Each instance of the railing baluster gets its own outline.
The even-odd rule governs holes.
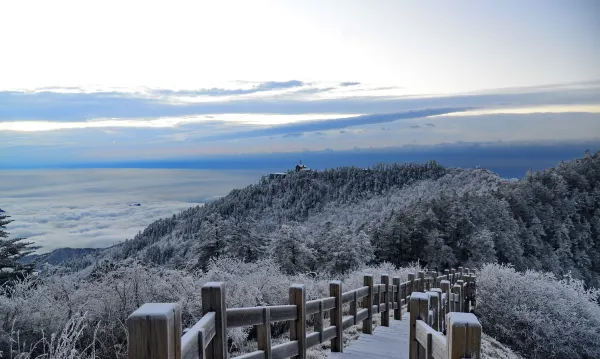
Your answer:
[[[289,290],[289,303],[297,306],[297,319],[290,326],[290,341],[298,341],[298,355],[293,358],[306,359],[306,310],[305,312],[306,305],[305,286],[302,284],[293,284]]]
[[[343,352],[343,328],[342,305],[342,283],[339,281],[330,281],[330,296],[335,297],[335,308],[331,309],[330,316],[331,325],[336,327],[336,337],[331,340],[331,352]]]
[[[351,314],[353,317],[353,321],[354,325],[359,324],[357,323],[358,301],[357,292],[356,289],[353,293],[353,300],[350,304],[350,310]]]
[[[399,277],[393,277],[393,285],[395,285],[397,289],[397,291],[392,302],[397,302],[397,307],[394,311],[394,319],[397,320],[401,320],[402,318],[401,306],[402,292],[401,286],[400,279]]]
[[[258,326],[257,327],[257,338],[258,350],[264,351],[265,355],[265,359],[272,359],[271,338],[270,312],[270,307],[264,307],[262,311],[262,316],[263,324]]]
[[[383,296],[384,310],[381,314],[381,322],[382,326],[389,327],[389,303],[391,295],[390,294],[390,284],[389,275],[385,274],[381,276],[381,283],[385,285]]]
[[[149,303],[143,305],[131,314],[127,320],[127,324],[129,336],[128,346],[129,358],[134,359],[181,359],[181,311],[180,306],[176,303]]]
[[[410,305],[411,309],[410,314],[410,321],[409,344],[409,359],[420,359],[419,352],[422,352],[419,342],[416,339],[416,321],[419,320],[427,321],[428,314],[429,300],[428,296],[424,293],[416,292],[411,295]]]
[[[447,317],[448,324],[447,345],[447,349],[448,359],[477,358],[481,358],[481,325],[476,316],[470,313],[450,313]]]
[[[201,290],[202,306],[202,311],[203,315],[209,312],[215,312],[215,335],[206,350],[207,355],[207,359],[226,359],[228,355],[227,346],[227,321],[225,300],[226,294],[224,283],[220,282],[209,282],[204,285]]]
[[[372,334],[373,309],[373,297],[374,293],[373,282],[373,276],[369,275],[364,275],[364,285],[369,287],[368,291],[368,295],[363,299],[363,308],[367,308],[368,313],[368,317],[363,322],[363,333]]]
[[[323,343],[324,342],[323,337],[323,332],[325,327],[324,324],[324,319],[323,302],[321,299],[319,302],[319,312],[314,314],[314,330],[315,332],[319,332],[319,343]]]

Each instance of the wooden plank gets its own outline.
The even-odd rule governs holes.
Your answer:
[[[272,348],[273,359],[284,359],[292,357],[296,357],[300,354],[298,341],[293,340],[289,342],[277,345]]]
[[[332,309],[336,307],[336,302],[334,297],[328,297],[323,299],[322,298],[323,304],[323,310],[328,310]]]
[[[421,344],[424,348],[427,344],[427,334],[431,332],[433,332],[433,330],[425,321],[421,320],[417,320],[415,326],[415,338],[419,344]]]
[[[370,275],[364,275],[364,284],[368,289],[368,294],[363,301],[363,308],[366,308],[368,313],[366,318],[363,322],[363,333],[370,334],[372,333],[373,306],[373,290],[374,292],[373,283],[373,277]]]
[[[188,359],[205,358],[205,349],[215,335],[215,312],[210,312],[205,315],[181,337],[182,359]]]
[[[206,356],[210,359],[224,359],[228,356],[227,345],[227,320],[225,300],[226,298],[226,291],[224,283],[220,282],[208,282],[201,288],[202,308],[202,314],[205,315],[209,312],[215,312],[215,335],[214,337],[206,349]]]
[[[235,357],[235,359],[261,359],[265,358],[265,354],[264,351],[255,351],[253,352],[244,354],[240,356]]]
[[[276,306],[270,306],[270,311],[271,323],[283,321],[295,320],[299,318],[297,316],[298,314],[296,305],[280,305]]]
[[[323,334],[323,342],[330,340],[336,337],[337,335],[337,327],[333,326],[328,326],[330,327],[325,328]]]
[[[435,359],[447,359],[447,344],[446,337],[445,337],[440,333],[434,333],[432,336],[432,357]]]
[[[365,320],[368,316],[368,310],[369,309],[365,308],[360,310],[357,312],[357,322],[359,322]]]
[[[389,309],[389,303],[391,298],[390,287],[390,280],[389,275],[385,274],[381,275],[381,280],[383,287],[383,302],[384,306],[381,315],[381,325],[386,326],[384,327],[389,327],[389,320],[390,316]]]
[[[262,307],[247,307],[243,308],[230,308],[226,309],[227,324],[227,328],[232,328],[248,326],[257,325],[262,324]]]
[[[297,314],[294,322],[290,324],[290,340],[296,342],[297,354],[293,355],[294,358],[299,359],[306,359],[306,321],[305,306],[306,302],[305,287],[303,284],[294,284],[289,289],[289,300],[290,304],[296,307]],[[275,352],[273,349],[273,358],[275,358]]]
[[[257,338],[258,350],[264,352],[264,359],[272,359],[271,342],[271,313],[270,315],[271,307],[262,307],[262,324],[257,326]]]
[[[369,293],[369,288],[368,286],[364,286],[362,287],[357,289],[357,295],[358,299],[360,299],[367,296]]]
[[[335,301],[336,307],[333,309],[331,309],[330,316],[330,324],[336,327],[336,338],[331,340],[331,352],[343,352],[343,338],[342,340],[343,332],[342,303],[342,283],[339,281],[330,281],[330,296],[335,297]]]
[[[318,332],[314,332],[309,334],[308,334],[306,338],[306,344],[307,348],[308,348],[312,347],[321,343],[320,338],[320,333]]]
[[[342,304],[345,304],[351,302],[354,298],[354,291],[352,290],[353,291],[349,291],[342,294]]]
[[[133,359],[181,359],[181,311],[180,306],[176,303],[149,303],[143,305],[131,314],[127,320],[127,324],[129,335],[128,348],[129,346],[129,357]]]
[[[342,318],[342,330],[344,330],[354,325],[354,317],[352,316],[347,316]]]
[[[319,310],[320,305],[322,305],[322,301],[321,299],[317,299],[315,300],[307,301],[306,304],[306,315],[309,315],[317,313]]]

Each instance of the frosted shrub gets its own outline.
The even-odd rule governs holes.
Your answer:
[[[510,266],[489,264],[484,266],[478,274],[477,283],[477,304],[476,313],[480,319],[485,332],[530,358],[600,358],[600,307],[596,303],[600,290],[596,289],[585,289],[584,283],[569,276],[559,280],[552,274],[533,271],[517,272]]]

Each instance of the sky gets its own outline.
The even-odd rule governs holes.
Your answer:
[[[0,169],[108,166],[153,161],[174,161],[236,155],[431,146],[471,143],[515,144],[586,143],[600,139],[600,4],[596,1],[409,1],[159,1],[4,1],[0,3],[0,26],[2,54],[0,58]]]
[[[595,0],[415,1],[386,0],[222,1],[25,0],[0,2],[0,207],[16,220],[8,226],[12,235],[31,238],[45,251],[59,247],[103,247],[130,237],[156,219],[222,195],[235,188],[254,183],[268,171],[285,171],[301,160],[314,169],[343,166],[369,166],[379,163],[437,160],[447,166],[489,168],[505,178],[522,177],[528,169],[544,169],[600,148],[600,2]]]

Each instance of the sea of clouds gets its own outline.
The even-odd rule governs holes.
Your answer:
[[[14,221],[7,226],[11,238],[24,237],[41,247],[40,253],[63,247],[107,247],[131,237],[154,221],[227,194],[232,189],[258,182],[261,173],[233,171],[179,170],[145,169],[80,169],[75,170],[45,170],[3,171],[0,175],[0,208],[8,213]]]

